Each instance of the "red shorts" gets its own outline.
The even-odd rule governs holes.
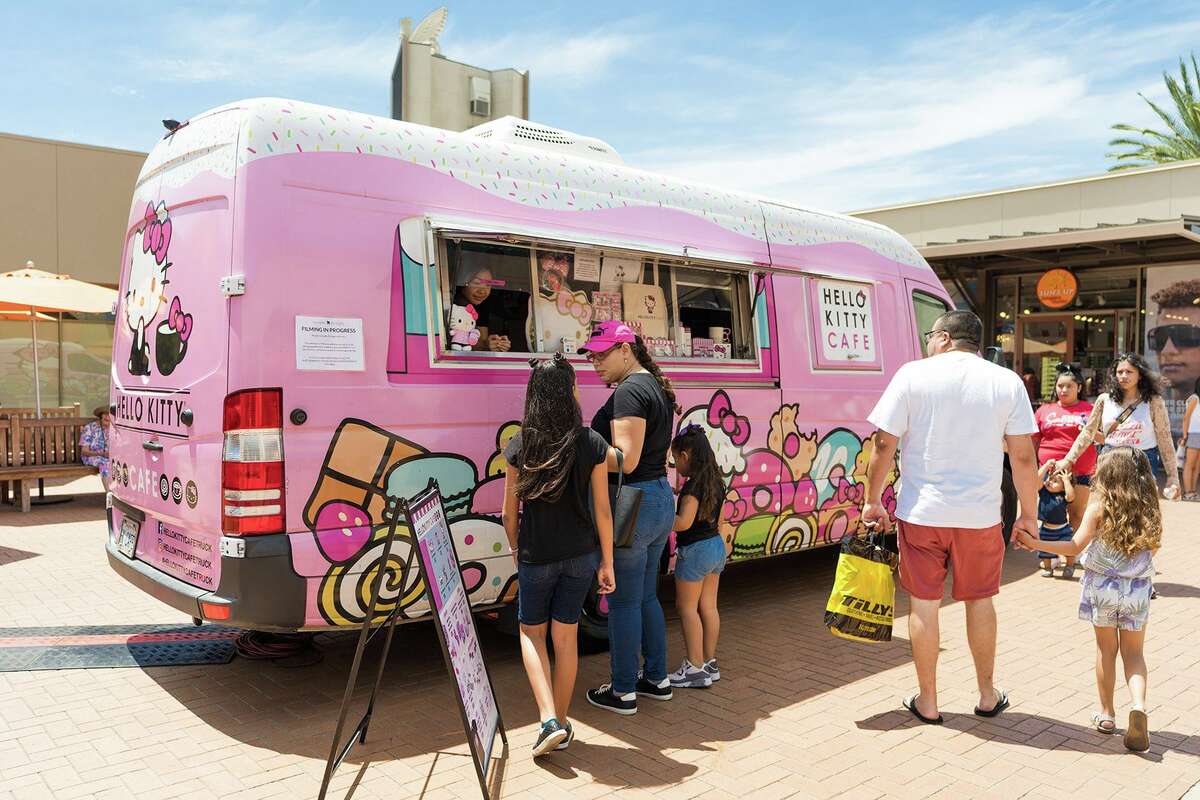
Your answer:
[[[952,569],[952,598],[960,601],[982,599],[996,595],[999,591],[1005,546],[1000,525],[985,529],[934,527],[909,523],[901,520],[899,524],[900,584],[914,597],[929,600],[942,600],[948,567]]]

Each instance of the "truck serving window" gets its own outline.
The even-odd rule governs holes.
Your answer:
[[[599,249],[559,242],[516,241],[506,236],[503,241],[448,238],[440,240],[443,268],[443,349],[459,354],[505,351],[511,353],[576,353],[596,321],[616,319],[628,322],[642,336],[655,358],[756,362],[758,349],[751,310],[751,276],[745,269],[697,264],[651,254]]]

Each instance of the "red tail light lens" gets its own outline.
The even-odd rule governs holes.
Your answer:
[[[285,495],[282,432],[282,393],[280,389],[253,389],[232,393],[226,397],[224,405],[224,439],[222,473],[222,529],[226,534],[243,535],[285,532]]]

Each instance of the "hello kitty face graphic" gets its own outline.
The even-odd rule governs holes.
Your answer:
[[[657,298],[647,295],[642,299],[646,308],[647,314],[653,315],[657,304]]]
[[[166,270],[171,265],[164,260],[161,264],[156,260],[154,251],[143,247],[145,232],[137,231],[132,244],[131,264],[124,305],[126,324],[138,336],[148,327],[165,301]]]

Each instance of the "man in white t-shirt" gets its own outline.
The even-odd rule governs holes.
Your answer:
[[[878,430],[868,469],[868,486],[862,521],[890,529],[890,519],[880,499],[899,444],[900,474],[896,516],[899,520],[900,580],[911,596],[909,631],[920,692],[903,699],[904,706],[922,722],[939,725],[936,672],[940,644],[939,611],[948,568],[953,573],[952,597],[965,603],[968,639],[975,665],[980,698],[975,714],[992,718],[1008,707],[1007,693],[994,687],[993,674],[996,640],[996,614],[991,599],[999,590],[1005,546],[1001,528],[1001,484],[1005,443],[1020,501],[1020,515],[1014,526],[1037,538],[1038,469],[1031,436],[1038,429],[1021,377],[978,356],[984,327],[976,315],[967,311],[952,311],[940,317],[925,335],[927,358],[901,366],[868,418]]]

